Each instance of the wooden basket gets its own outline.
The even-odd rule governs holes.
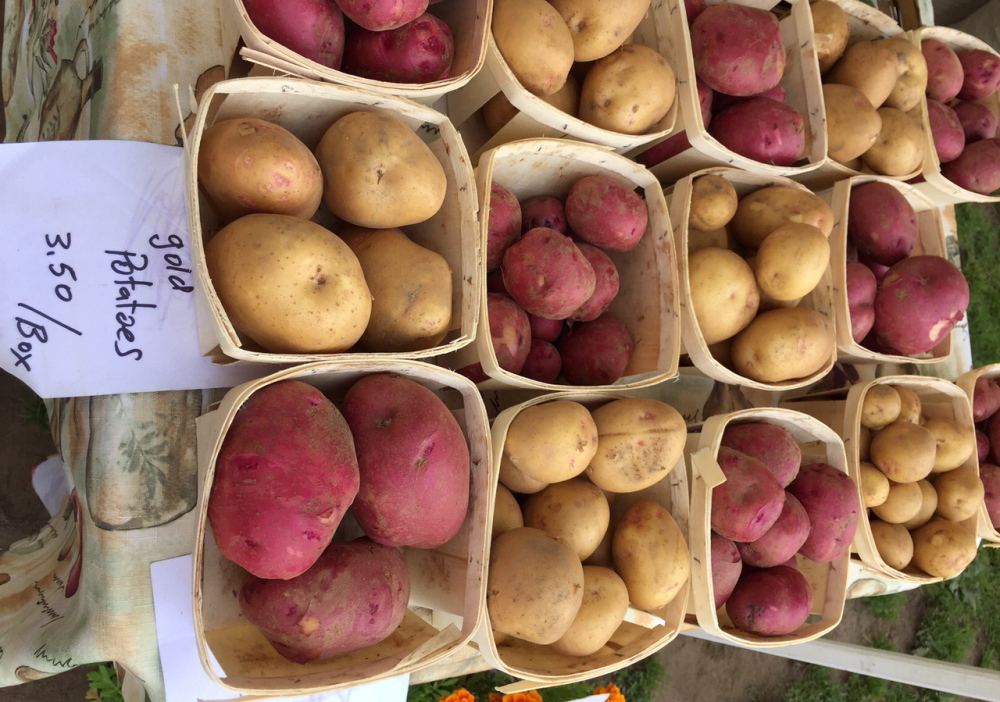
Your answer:
[[[949,357],[952,349],[952,334],[950,333],[927,354],[908,356],[879,353],[868,349],[853,340],[847,297],[846,273],[847,229],[851,188],[871,182],[883,182],[897,189],[916,212],[920,235],[914,245],[911,255],[931,255],[947,258],[946,237],[952,232],[949,222],[954,220],[945,217],[943,211],[915,187],[891,178],[882,176],[860,175],[837,182],[831,190],[822,194],[830,201],[834,216],[834,226],[830,239],[837,343],[839,360],[851,363],[903,363],[926,364],[939,362]]]
[[[953,418],[972,427],[971,403],[965,392],[953,383],[944,379],[909,375],[889,375],[855,384],[849,390],[845,399],[819,399],[807,397],[782,403],[783,407],[795,409],[815,417],[843,434],[850,475],[860,487],[860,447],[862,443],[860,417],[861,406],[866,392],[875,385],[884,384],[907,387],[921,398],[923,416],[938,418]],[[867,510],[862,509],[852,548],[863,564],[884,574],[889,578],[920,585],[941,581],[940,577],[931,576],[912,565],[903,571],[890,567],[879,554],[874,541]],[[959,523],[971,533],[976,534],[979,526],[979,515]]]
[[[797,565],[810,584],[813,594],[813,610],[808,620],[796,631],[787,635],[769,636],[739,630],[729,619],[724,606],[716,610],[711,572],[711,509],[712,489],[727,480],[716,460],[724,430],[728,425],[751,422],[763,422],[781,427],[791,433],[802,448],[803,462],[824,462],[844,472],[849,472],[843,441],[837,433],[817,419],[793,410],[774,408],[755,408],[709,417],[703,424],[700,434],[692,434],[688,443],[691,471],[691,513],[689,542],[692,554],[692,600],[698,625],[710,634],[731,642],[756,648],[770,648],[809,641],[821,637],[838,625],[842,617],[846,598],[850,555],[848,550],[830,562],[814,562],[800,555],[796,555]]]
[[[1000,202],[1000,197],[977,193],[961,187],[944,176],[941,172],[941,164],[934,147],[930,127],[926,99],[922,103],[921,117],[926,138],[925,143],[928,157],[925,161],[922,173],[924,182],[915,185],[919,190],[937,204],[953,204],[963,202],[976,202],[993,203]],[[937,39],[957,51],[965,49],[980,49],[995,54],[999,53],[987,43],[969,34],[946,27],[931,26],[920,28],[909,33],[915,43],[919,45],[925,39]],[[980,101],[1000,117],[1000,89]]]
[[[601,676],[635,663],[652,654],[672,641],[681,630],[691,585],[690,581],[665,608],[649,613],[632,608],[607,645],[591,656],[577,657],[560,654],[546,646],[510,639],[498,647],[487,612],[475,640],[488,666],[522,679],[524,682],[503,688],[505,693],[576,682]],[[667,508],[683,532],[687,534],[688,514],[688,486],[682,457],[669,475],[654,485],[638,492],[618,494],[612,504],[612,529],[617,515],[638,498],[652,499]],[[503,447],[511,423],[520,412],[529,407],[551,401],[564,400],[575,401],[591,409],[626,395],[593,394],[570,392],[560,392],[541,395],[502,410],[493,422],[491,432],[493,447],[493,476],[498,476]]]
[[[472,342],[475,336],[482,282],[478,274],[479,245],[476,200],[473,175],[463,143],[452,125],[442,114],[422,105],[368,91],[298,79],[250,78],[220,82],[208,89],[197,112],[197,120],[186,140],[188,207],[194,261],[198,281],[199,335],[203,353],[223,364],[235,360],[286,364],[337,359],[348,359],[376,361],[393,358],[425,358],[453,351]],[[447,177],[447,195],[439,212],[426,221],[402,229],[416,243],[445,257],[452,271],[452,329],[438,346],[421,351],[394,353],[291,354],[266,352],[235,330],[214,289],[206,267],[204,242],[219,229],[215,213],[199,191],[196,168],[202,133],[215,122],[235,117],[257,117],[281,124],[313,150],[328,127],[341,116],[356,111],[370,111],[394,116],[410,126],[423,138],[443,166]],[[313,219],[336,232],[337,221],[324,205]]]
[[[786,103],[801,114],[806,134],[805,157],[793,166],[777,166],[749,159],[730,150],[709,134],[702,118],[697,91],[690,36],[684,0],[668,0],[674,41],[682,58],[677,67],[681,122],[675,132],[685,131],[690,147],[678,154],[651,167],[651,171],[663,184],[669,184],[693,172],[713,166],[730,166],[766,175],[795,176],[804,174],[818,167],[826,157],[827,147],[820,79],[813,41],[812,22],[807,0],[792,0],[790,13],[779,21],[786,55],[786,67],[780,83],[786,93]],[[768,0],[733,0],[739,4],[770,9],[779,3]],[[629,153],[634,156],[662,141],[663,137]]]
[[[245,44],[240,51],[241,56],[251,62],[277,72],[319,81],[330,82],[379,92],[384,95],[403,97],[428,105],[469,82],[483,68],[492,9],[492,0],[445,0],[429,6],[428,12],[445,22],[451,31],[455,42],[451,77],[427,83],[415,84],[382,81],[365,78],[330,68],[311,60],[267,37],[253,24],[246,10],[243,0],[226,0],[223,5],[234,18]]]
[[[670,217],[674,227],[674,237],[677,250],[681,297],[681,318],[683,349],[698,370],[708,376],[723,383],[768,391],[782,391],[805,387],[821,379],[833,366],[837,358],[836,345],[831,345],[829,358],[820,369],[807,377],[778,383],[764,383],[747,378],[732,370],[717,359],[706,342],[688,302],[692,298],[688,273],[688,257],[691,240],[688,229],[692,183],[698,177],[709,174],[718,175],[730,181],[740,198],[760,188],[780,185],[808,191],[806,187],[787,178],[721,167],[702,169],[679,180],[670,193]],[[811,308],[825,315],[835,322],[832,275],[829,267],[817,287],[801,301],[800,306]],[[729,246],[733,247],[735,242],[729,241]]]
[[[959,376],[955,381],[956,385],[966,393],[970,403],[973,403],[976,380],[980,377],[1000,378],[1000,364],[989,364],[971,370]],[[982,538],[984,543],[996,547],[1000,547],[1000,524],[993,524],[984,502],[980,514],[978,530],[978,536]],[[975,455],[972,460],[976,460],[978,469],[978,460]]]
[[[448,95],[447,112],[453,123],[460,128],[474,162],[478,162],[481,153],[504,143],[522,139],[544,137],[558,138],[565,137],[606,146],[621,153],[674,132],[679,108],[678,99],[657,126],[658,130],[647,134],[631,135],[602,128],[586,122],[549,104],[523,87],[507,65],[490,34],[484,68],[462,89]],[[679,78],[678,67],[683,61],[683,55],[670,30],[671,19],[664,2],[652,2],[646,15],[632,34],[630,43],[639,44],[655,49],[667,60]],[[491,98],[501,92],[521,112],[493,136],[489,133],[477,112]]]
[[[641,189],[647,206],[649,224],[637,247],[627,252],[605,251],[614,262],[620,277],[620,290],[607,312],[625,323],[635,343],[634,352],[622,378],[612,386],[574,386],[538,382],[500,368],[491,342],[484,294],[480,309],[479,332],[474,346],[468,346],[442,361],[447,366],[457,368],[479,361],[490,379],[480,384],[480,389],[497,389],[515,387],[557,391],[572,388],[579,391],[618,390],[648,386],[676,375],[679,361],[680,339],[677,268],[666,203],[658,181],[643,167],[604,148],[571,140],[535,139],[506,144],[484,153],[476,174],[480,203],[480,249],[485,253],[490,203],[490,183],[495,181],[512,191],[519,200],[536,195],[549,195],[564,199],[574,181],[584,176],[600,174],[614,178],[632,189]],[[485,280],[485,263],[481,263],[478,276]]]
[[[245,694],[292,695],[335,689],[419,670],[462,648],[471,639],[482,617],[485,598],[485,578],[496,478],[490,459],[490,441],[485,407],[474,385],[460,375],[417,361],[346,361],[335,363],[310,363],[281,371],[229,390],[218,408],[198,419],[199,459],[204,481],[194,554],[193,607],[198,652],[206,672],[216,683]],[[245,571],[219,554],[208,520],[207,505],[214,478],[215,462],[230,424],[241,405],[258,389],[278,381],[296,379],[318,387],[336,402],[359,378],[378,371],[401,374],[435,391],[452,408],[469,444],[471,464],[470,508],[462,528],[450,541],[434,549],[403,548],[411,585],[408,610],[397,632],[380,643],[328,661],[297,664],[284,659],[241,614],[236,596]],[[358,535],[347,518],[337,533],[347,539]],[[216,658],[224,674],[216,674],[210,658]]]

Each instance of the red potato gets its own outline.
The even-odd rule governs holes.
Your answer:
[[[965,131],[959,117],[951,107],[935,100],[927,99],[928,118],[935,150],[941,163],[945,163],[955,159],[960,155],[965,146]]]
[[[710,542],[710,555],[711,573],[714,597],[714,602],[716,609],[722,606],[730,596],[740,577],[742,570],[742,560],[737,546],[734,541],[711,531]]]
[[[496,293],[487,293],[487,312],[492,346],[500,368],[515,374],[521,371],[530,349],[531,333],[527,313],[510,298]]]
[[[526,312],[550,319],[565,319],[593,295],[596,285],[596,275],[592,266],[572,239],[552,229],[538,227],[527,232],[509,247],[504,255],[502,265],[504,283],[511,296]]]
[[[562,359],[562,374],[569,385],[610,385],[622,377],[634,350],[634,342],[626,326],[619,320],[607,314],[589,322],[575,322],[557,342],[557,347]]]
[[[532,338],[550,342],[554,342],[559,337],[563,330],[564,326],[563,320],[553,320],[540,317],[529,313],[528,316],[531,333]]]
[[[700,79],[696,78],[696,86],[699,102],[700,111],[703,121],[703,125],[707,128],[711,121],[715,92],[705,83]]]
[[[265,36],[308,59],[327,67],[337,70],[341,69],[345,40],[345,25],[342,11],[334,0],[288,0],[280,4],[269,0],[244,0],[244,7],[253,25]]]
[[[414,20],[426,11],[428,4],[428,0],[335,0],[346,16],[361,27],[373,31],[381,31],[394,29]]]
[[[558,378],[561,367],[561,357],[558,350],[552,343],[536,338],[532,338],[528,355],[520,374],[525,377],[539,382],[552,383]]]
[[[989,458],[992,463],[1000,464],[1000,412],[993,414],[987,421],[986,426],[986,433],[990,444],[991,452]]]
[[[711,101],[711,105],[717,113],[731,106],[752,97],[765,97],[784,103],[786,99],[786,93],[784,88],[779,84],[770,89],[752,96],[734,96],[721,93],[714,93]]]
[[[928,70],[928,79],[926,91],[927,97],[942,102],[948,102],[957,96],[961,88],[964,77],[963,67],[954,50],[946,44],[936,39],[924,39],[921,43],[921,50],[925,58]]]
[[[784,565],[779,565],[771,568],[750,570],[743,574],[726,604],[726,612],[737,627],[745,631],[765,635],[784,635],[793,633],[805,623],[811,610],[813,594],[808,581],[796,568]]]
[[[767,97],[751,97],[714,115],[708,130],[722,145],[734,152],[759,162],[775,165],[790,166],[803,156],[805,149],[805,132],[802,117],[794,108]]]
[[[991,194],[1000,188],[1000,138],[983,139],[967,145],[959,157],[941,167],[941,171],[944,176],[960,187],[981,194]]]
[[[691,47],[696,75],[715,91],[736,96],[746,96],[758,94],[777,85],[781,78],[785,67],[785,54],[777,18],[767,10],[726,2],[706,7],[690,25]]]
[[[602,315],[608,308],[618,292],[620,283],[618,271],[609,256],[600,249],[588,244],[582,243],[578,245],[580,250],[591,265],[595,273],[596,281],[594,292],[581,306],[570,315],[569,319],[581,322],[591,321]]]
[[[374,542],[387,546],[435,547],[451,539],[464,522],[469,500],[470,458],[468,444],[456,419],[444,402],[428,388],[412,380],[393,373],[375,373],[364,377],[351,386],[342,403],[342,411],[354,437],[359,465],[360,487],[351,509],[359,524]]]
[[[980,464],[980,478],[984,486],[985,492],[984,500],[989,518],[994,530],[1000,530],[1000,466],[989,463]]]
[[[396,549],[379,545],[365,538],[352,541],[332,543],[309,570],[290,580],[268,580],[249,575],[240,587],[239,604],[244,617],[261,631],[278,653],[296,663],[330,659],[380,642],[396,631],[406,612],[410,588],[409,576],[401,553]]]
[[[980,49],[967,49],[957,52],[958,59],[961,63],[963,71],[963,83],[957,97],[963,100],[977,100],[992,94],[1000,87],[1000,56],[992,52]]]
[[[861,504],[858,487],[848,474],[828,464],[819,462],[802,465],[797,477],[786,489],[796,497],[805,509],[811,525],[810,534],[798,552],[813,561],[826,562],[834,560],[849,548],[856,530]]]
[[[503,281],[502,271],[498,268],[487,273],[486,280],[486,292],[500,294],[506,297],[510,297],[510,296]]]
[[[254,392],[237,411],[218,455],[208,505],[208,517],[216,543],[222,555],[260,578],[289,579],[307,571],[331,541],[335,531],[359,490],[359,473],[353,437],[342,414],[318,389],[302,381],[289,380],[273,383]]]
[[[629,251],[637,245],[648,225],[648,213],[644,199],[628,186],[608,176],[602,174],[582,177],[571,185],[565,204],[565,212],[568,224],[577,237],[595,246],[616,251]]]
[[[889,266],[907,257],[910,253],[919,235],[916,213],[903,194],[896,188],[884,182],[871,182],[850,189],[847,231],[849,239],[857,247],[859,259],[865,262],[872,261]]]
[[[756,540],[749,543],[736,543],[743,562],[751,566],[764,568],[782,564],[793,558],[806,541],[811,531],[811,524],[804,508],[795,496],[786,491],[785,500],[781,513],[772,527]]]
[[[778,481],[763,462],[744,453],[722,446],[718,452],[717,458],[719,465],[726,477],[726,481],[712,489],[711,502],[711,526],[714,531],[737,542],[751,542],[762,536],[777,520],[782,510],[785,497],[785,492]]]
[[[947,259],[937,256],[921,255],[907,257],[892,267],[880,284],[875,303],[875,318],[874,331],[879,338],[905,355],[928,352],[943,339],[962,318],[969,302],[969,290],[967,282],[959,269]]]
[[[851,322],[853,340],[859,343],[866,337],[874,324],[874,301],[877,291],[878,284],[875,275],[869,267],[859,261],[846,264],[846,286],[849,314]]]
[[[801,449],[793,436],[781,426],[764,422],[752,422],[744,424],[730,424],[725,428],[721,441],[721,445],[751,456],[764,463],[783,488],[795,478],[801,462]]]
[[[973,422],[980,422],[986,420],[1000,409],[1000,385],[995,378],[981,375],[976,378],[973,393]]]
[[[859,262],[868,267],[875,277],[877,283],[881,283],[891,267],[871,260],[866,256],[859,255]]]
[[[954,106],[953,110],[958,117],[966,139],[966,143],[970,143],[984,139],[996,138],[998,126],[998,117],[986,105],[976,102],[960,102]]]
[[[504,252],[522,233],[523,213],[519,202],[513,193],[493,180],[490,191],[490,203],[488,215],[486,251],[486,264],[488,272],[496,270],[500,267]]]
[[[977,460],[981,463],[987,460],[990,454],[990,444],[989,439],[983,431],[977,429],[975,433],[976,435],[976,444]]]
[[[684,0],[685,12],[686,10],[687,23],[690,25],[707,6],[705,0]]]
[[[654,166],[675,156],[691,148],[691,145],[687,137],[686,132],[682,131],[669,137],[646,150],[636,155],[635,160],[639,163],[648,167]]]
[[[348,73],[373,80],[411,84],[429,83],[449,77],[455,48],[451,30],[443,21],[427,12],[397,28],[380,31],[371,31],[361,27],[354,27],[347,35],[344,47],[343,70]]]
[[[560,199],[550,196],[536,196],[527,198],[521,202],[522,222],[522,233],[537,227],[546,227],[568,235],[569,229],[566,219],[564,204]]]

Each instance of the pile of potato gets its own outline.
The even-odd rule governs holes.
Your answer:
[[[856,483],[844,471],[823,462],[802,463],[802,451],[793,434],[777,424],[757,421],[726,426],[716,458],[727,480],[711,490],[711,524],[710,557],[715,609],[725,606],[728,617],[740,630],[761,635],[784,635],[793,633],[806,622],[813,604],[813,589],[796,565],[796,557],[826,564],[846,554],[856,529],[860,505]]]
[[[988,196],[1000,188],[1000,142],[997,138],[998,117],[982,100],[995,99],[1000,83],[1000,55],[981,49],[954,49],[945,42],[932,38],[921,40],[921,50],[926,59],[930,77],[926,89],[926,96],[929,124],[934,147],[940,163],[942,175],[964,189]]]
[[[720,175],[706,174],[692,180],[688,228],[687,276],[690,294],[688,305],[702,338],[719,362],[750,380],[775,383],[807,377],[821,370],[834,354],[835,342],[833,323],[825,314],[798,304],[815,289],[829,268],[830,246],[828,239],[834,222],[831,208],[815,194],[792,186],[778,185],[760,188],[739,199],[732,182]]]
[[[976,424],[976,448],[979,465],[979,474],[984,486],[984,498],[988,517],[994,530],[1000,532],[1000,385],[994,376],[980,375],[976,380],[972,399],[973,407],[973,419]]]
[[[221,121],[203,131],[197,161],[198,185],[222,226],[204,244],[210,280],[234,328],[267,351],[277,353],[336,353],[353,349],[380,352],[408,352],[434,347],[444,339],[452,322],[452,270],[441,254],[414,242],[399,228],[422,222],[437,214],[447,195],[447,176],[440,161],[414,131],[392,115],[360,110],[342,116],[329,126],[313,153],[299,138],[278,124],[255,118],[238,118]],[[323,203],[340,222],[336,233],[312,220]]]
[[[828,157],[834,161],[851,169],[890,176],[904,176],[918,172],[925,161],[925,139],[921,124],[920,107],[928,82],[928,66],[920,49],[914,42],[901,35],[870,40],[851,41],[849,20],[843,9],[829,0],[818,0],[810,5],[813,20],[815,46],[822,77],[828,139]]]
[[[665,129],[661,124],[674,102],[676,90],[675,72],[668,59],[655,47],[627,41],[650,9],[650,0],[624,0],[614,3],[590,0],[495,0],[493,9],[492,32],[497,48],[510,70],[525,89],[566,113],[601,128],[625,134],[641,134]],[[483,119],[488,129],[496,134],[517,112],[501,91],[483,107]]]
[[[470,451],[462,429],[444,402],[425,385],[393,373],[372,373],[353,382],[337,406],[316,387],[298,380],[277,381],[255,391],[238,409],[217,456],[206,510],[216,545],[223,556],[248,571],[238,593],[241,611],[283,657],[298,663],[329,659],[382,641],[396,631],[407,610],[411,582],[399,547],[434,548],[455,536],[465,520],[470,498]],[[366,535],[352,540],[333,539],[348,510]]]
[[[974,522],[984,500],[984,487],[975,463],[976,439],[973,427],[952,416],[926,416],[920,395],[901,384],[874,384],[866,391],[860,407],[859,447],[861,488],[864,507],[870,510],[869,525],[876,549],[884,562],[892,569],[945,578],[957,575],[974,559],[977,547]],[[972,528],[961,523],[973,519]]]
[[[668,606],[683,590],[690,573],[690,556],[684,534],[664,505],[647,498],[629,499],[629,494],[651,487],[669,475],[680,459],[686,436],[685,420],[672,406],[649,398],[614,399],[591,409],[574,400],[552,400],[522,408],[511,421],[502,444],[498,490],[495,506],[487,588],[488,617],[498,647],[509,637],[549,647],[568,656],[588,656],[601,650],[618,629],[630,605],[653,613]]]

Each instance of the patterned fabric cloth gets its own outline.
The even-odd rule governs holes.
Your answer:
[[[105,396],[54,401],[50,412],[53,430],[73,491],[45,529],[0,554],[0,686],[12,686],[94,662],[115,660],[141,681],[153,702],[165,698],[156,642],[149,563],[191,552],[196,525],[197,473],[194,419],[203,411],[203,393],[195,391]],[[180,87],[181,104],[188,105],[189,88],[197,95],[227,74],[239,36],[221,4],[199,0],[0,0],[0,87],[2,94],[0,141],[119,139],[179,145],[179,115],[173,85]]]

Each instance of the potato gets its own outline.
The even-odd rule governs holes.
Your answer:
[[[902,36],[895,36],[877,40],[876,43],[891,48],[896,54],[898,65],[898,75],[890,93],[885,101],[885,105],[906,112],[919,105],[920,101],[924,99],[928,81],[928,67],[920,48],[910,40]]]
[[[690,290],[690,309],[706,344],[713,344],[731,337],[745,328],[756,315],[759,303],[759,294],[753,271],[742,257],[730,250],[717,247],[707,247],[690,254],[688,261],[688,278]]]
[[[830,262],[830,245],[826,236],[813,225],[792,223],[781,226],[766,237],[758,249],[754,268],[756,280],[763,293],[769,297],[781,301],[798,300],[814,290],[828,269]]]
[[[911,531],[927,523],[933,517],[937,507],[938,498],[937,493],[932,483],[926,478],[915,483],[920,487],[921,493],[921,503],[920,508],[916,515],[902,524],[906,529]]]
[[[596,408],[591,413],[597,430],[598,440],[597,450],[586,469],[587,477],[602,490],[618,493],[634,492],[652,486],[667,476],[680,460],[686,438],[686,424],[681,414],[670,405],[656,399],[635,397],[613,400]]]
[[[197,160],[198,184],[222,223],[228,223],[247,214],[258,212],[288,215],[309,219],[316,213],[322,198],[323,176],[316,158],[307,146],[292,133],[278,124],[255,118],[237,118],[217,122],[205,130],[201,137]]]
[[[536,338],[532,338],[528,354],[520,375],[526,378],[546,383],[555,383],[561,371],[561,356],[558,350],[552,343]]]
[[[909,255],[920,234],[916,213],[913,207],[899,189],[885,182],[875,181],[852,187],[849,194],[847,233],[849,239],[856,247],[859,255],[868,262],[872,261],[891,266]]]
[[[877,506],[885,502],[888,497],[890,484],[888,478],[873,464],[863,460],[859,466],[863,506],[869,508]]]
[[[668,510],[658,503],[648,499],[640,499],[629,506],[614,529],[612,547],[614,569],[626,584],[632,606],[652,612],[667,606],[683,589],[690,576],[690,555],[684,534]]]
[[[492,628],[517,638],[539,644],[551,644],[563,636],[570,627],[581,606],[585,590],[583,566],[572,550],[542,531],[528,527],[506,531],[492,542],[487,580],[486,599],[489,620]]]
[[[619,291],[620,285],[620,279],[618,271],[613,261],[604,251],[593,245],[579,242],[577,246],[594,271],[595,275],[595,289],[591,296],[578,307],[568,318],[574,321],[585,322],[592,321],[604,314]]]
[[[284,3],[279,7],[268,0],[243,0],[243,6],[252,24],[268,39],[301,56],[335,70],[341,70],[345,35],[344,13],[336,3],[323,0],[296,0]]]
[[[654,49],[640,44],[626,44],[591,65],[581,85],[579,119],[601,128],[627,134],[641,134],[651,130],[669,111],[676,96],[676,77],[673,68],[664,56]]]
[[[808,537],[798,552],[812,561],[829,562],[844,554],[849,548],[857,527],[858,516],[861,506],[858,487],[848,474],[826,463],[818,462],[803,465],[796,478],[786,490],[798,499],[807,513],[811,527]]]
[[[574,43],[574,60],[578,62],[593,61],[602,58],[621,46],[627,37],[634,31],[648,11],[650,4],[649,0],[628,0],[610,5],[600,0],[552,0],[552,4],[569,27]]]
[[[846,264],[845,269],[846,290],[848,303],[848,312],[851,325],[851,333],[853,341],[860,344],[867,336],[874,324],[874,299],[877,292],[877,281],[874,274],[870,268],[862,263],[855,261]]]
[[[980,464],[980,474],[984,487],[984,501],[990,525],[996,530],[1000,527],[1000,467],[993,464],[984,462]]]
[[[468,444],[456,419],[443,401],[428,388],[408,378],[392,373],[374,373],[361,378],[349,388],[340,406],[353,435],[359,463],[360,488],[351,510],[359,524],[373,541],[389,546],[435,547],[451,539],[464,522],[469,500],[470,458]]]
[[[860,459],[866,461],[870,459],[870,445],[873,432],[865,426],[859,426],[857,436],[858,454]]]
[[[505,251],[522,233],[522,211],[518,201],[511,191],[493,180],[490,185],[490,200],[487,218],[486,271],[490,272],[499,268]]]
[[[899,420],[913,423],[920,424],[922,420],[922,404],[920,398],[915,392],[904,386],[898,385],[893,385],[901,400],[901,407]]]
[[[701,231],[711,231],[724,227],[734,217],[738,203],[738,198],[734,187],[730,181],[721,176],[709,174],[692,180],[688,226]]]
[[[795,496],[787,491],[781,513],[776,521],[764,534],[749,544],[741,542],[736,544],[743,562],[748,565],[763,568],[782,564],[793,558],[809,537],[811,526],[809,518],[803,506]]]
[[[941,166],[942,175],[960,187],[978,194],[990,195],[1000,188],[1000,139],[990,138],[969,143],[957,158]]]
[[[881,116],[862,91],[853,86],[834,83],[823,83],[822,88],[828,137],[828,157],[843,165],[851,164],[874,145],[881,131]]]
[[[736,585],[742,572],[742,562],[738,548],[735,542],[712,531],[710,535],[710,549],[711,577],[713,589],[715,609],[721,607],[729,597]]]
[[[525,526],[521,509],[512,492],[502,484],[498,484],[495,497],[491,531],[491,538],[495,539],[499,535],[507,531]]]
[[[910,533],[904,525],[897,523],[891,523],[880,520],[874,519],[869,523],[877,551],[884,562],[891,568],[901,571],[907,567],[913,558],[913,541]]]
[[[792,308],[770,310],[759,315],[744,329],[733,338],[731,353],[733,366],[736,372],[750,379],[765,383],[777,383],[810,376],[819,371],[828,363],[834,353],[835,341],[832,321],[825,315],[812,309],[796,307]]]
[[[511,120],[521,111],[512,105],[506,95],[502,91],[497,93],[484,104],[481,110],[484,124],[491,135],[495,135]],[[567,78],[562,88],[551,94],[543,96],[539,96],[543,101],[572,116],[577,116],[579,105],[580,83],[571,73]]]
[[[762,536],[777,520],[781,513],[786,493],[764,463],[753,457],[723,446],[718,449],[717,460],[720,468],[726,477],[726,481],[712,488],[710,518],[711,528],[717,533],[736,542],[751,542]]]
[[[805,128],[801,114],[793,107],[765,96],[754,96],[742,100],[720,111],[714,115],[708,128],[709,134],[725,147],[733,152],[761,163],[784,166],[791,166],[804,155],[806,147]]]
[[[538,96],[550,95],[563,87],[574,61],[575,50],[571,31],[556,9],[544,0],[495,0],[491,24],[492,34],[498,50],[511,71],[525,89]]]
[[[324,202],[335,215],[355,225],[372,228],[394,228],[425,221],[437,213],[444,201],[447,190],[447,178],[442,164],[430,149],[411,128],[395,117],[374,112],[360,111],[344,115],[327,129],[316,148],[316,155],[324,176]]]
[[[515,302],[506,295],[495,293],[486,293],[487,315],[491,344],[496,357],[498,366],[502,369],[515,374],[520,373],[530,350],[531,331],[527,313]],[[481,377],[472,377],[476,383],[486,379],[480,364],[475,364],[479,366],[478,372]]]
[[[343,57],[343,72],[373,80],[409,84],[423,84],[436,82],[450,77],[455,50],[455,42],[450,28],[444,21],[429,13],[425,12],[408,22],[394,29],[370,30],[360,26],[352,27],[345,41]]]
[[[337,0],[337,4],[348,18],[361,27],[371,31],[379,31],[395,29],[411,22],[425,12],[428,4],[427,0],[348,0]]]
[[[545,227],[556,230],[563,234],[568,234],[570,230],[568,224],[563,200],[552,196],[542,195],[527,198],[521,201],[522,223],[522,233],[526,232],[535,227]]]
[[[289,579],[307,571],[330,543],[341,520],[359,490],[358,464],[349,427],[340,411],[317,388],[295,379],[272,383],[253,392],[240,407],[225,435],[215,463],[215,473],[208,499],[207,513],[216,545],[223,556],[260,578]]]
[[[996,138],[998,126],[998,115],[993,112],[984,104],[976,102],[962,102],[952,106],[954,112],[962,127],[967,144],[984,139]]]
[[[521,494],[532,494],[540,491],[549,485],[549,483],[532,478],[516,467],[507,455],[503,455],[500,460],[499,473],[498,478],[501,484],[513,492]]]
[[[503,256],[502,267],[504,284],[511,296],[526,312],[549,319],[566,319],[593,295],[596,285],[596,275],[592,266],[571,238],[551,229],[540,227],[528,231],[507,248]]]
[[[618,318],[605,314],[590,322],[575,322],[557,342],[557,348],[562,360],[562,376],[569,385],[604,386],[613,384],[624,375],[634,350],[634,341],[627,327]]]
[[[365,537],[353,541],[332,543],[310,569],[290,580],[261,579],[251,574],[244,579],[239,591],[239,605],[243,616],[259,630],[280,655],[296,663],[326,660],[382,642],[396,631],[407,611],[410,588],[409,577],[402,554],[396,549],[376,544]]]
[[[628,251],[637,246],[648,225],[648,213],[645,201],[634,190],[634,185],[603,174],[583,176],[572,183],[565,202],[565,213],[567,223],[577,237],[594,246],[617,251]]]
[[[589,410],[580,403],[566,400],[557,400],[530,406],[518,413],[510,423],[502,449],[503,455],[509,458],[512,464],[530,478],[545,483],[555,483],[573,478],[585,470],[598,449],[598,430]]]
[[[873,107],[880,108],[892,92],[898,76],[899,64],[895,49],[881,41],[866,40],[858,42],[848,47],[841,57],[826,75],[824,80],[830,83],[853,86],[859,90]]]
[[[525,502],[523,511],[524,525],[542,530],[575,552],[581,561],[586,560],[598,546],[606,533],[610,520],[610,510],[607,499],[599,488],[589,481],[580,477],[548,485],[541,491],[530,496]]]
[[[974,427],[954,419],[937,418],[928,420],[922,425],[934,435],[937,446],[934,465],[931,473],[940,473],[950,471],[963,465],[974,453],[976,448]]]
[[[797,475],[801,462],[801,449],[792,434],[781,426],[764,422],[750,422],[743,424],[730,424],[726,426],[721,439],[721,445],[754,457],[766,465],[782,487],[786,487]]]
[[[949,106],[933,100],[927,99],[928,121],[936,154],[940,163],[952,161],[960,155],[965,146],[966,135],[961,121],[957,113]]]
[[[707,7],[690,25],[691,50],[696,75],[715,91],[736,96],[756,95],[777,85],[782,77],[786,60],[779,24],[776,16],[764,9],[727,2]]]
[[[808,581],[796,568],[784,564],[770,568],[749,571],[742,575],[726,604],[726,611],[733,623],[742,630],[757,634],[773,636],[792,634],[806,622],[812,607],[813,593]]]
[[[947,103],[955,98],[962,86],[964,77],[962,65],[955,52],[951,47],[937,39],[929,38],[921,41],[921,50],[928,67],[928,84],[926,92],[928,98]]]
[[[975,381],[972,399],[973,411],[973,421],[978,422],[986,420],[1000,409],[1000,385],[995,378],[980,374]]]
[[[861,155],[862,161],[876,173],[892,176],[903,176],[917,171],[923,163],[925,155],[924,137],[920,123],[908,113],[889,107],[881,107],[878,111],[881,121],[881,129],[875,143]]]
[[[963,81],[961,89],[958,94],[958,98],[962,100],[978,100],[993,94],[1000,86],[1000,57],[995,52],[977,48],[958,50],[957,55],[963,69]]]
[[[205,245],[206,261],[211,282],[233,326],[268,351],[275,353],[337,353],[348,350],[360,339],[368,324],[372,307],[372,299],[358,258],[342,240],[324,227],[303,218],[277,214],[250,214],[236,220],[218,231]]]
[[[820,70],[824,73],[829,70],[845,51],[850,34],[847,14],[836,4],[828,0],[818,0],[809,6],[813,22],[813,33],[814,43]]]
[[[938,497],[935,515],[956,522],[960,522],[975,516],[984,502],[985,490],[984,485],[975,466],[958,468],[933,478],[933,485]]]
[[[786,224],[808,224],[820,229],[827,238],[832,231],[834,218],[831,208],[814,193],[789,186],[778,185],[761,188],[741,198],[729,227],[740,244],[755,250],[771,232]]]
[[[977,459],[981,464],[986,461],[987,461],[991,451],[989,438],[985,432],[978,429],[975,430],[976,439],[976,449]]]
[[[897,420],[875,433],[872,438],[870,448],[871,461],[893,482],[915,482],[927,477],[933,469],[936,452],[936,441],[934,435],[927,429],[920,425],[902,420]]]
[[[582,603],[570,627],[562,637],[550,645],[552,649],[565,655],[576,656],[589,656],[595,654],[607,643],[617,630],[623,620],[629,605],[629,596],[627,587],[619,575],[609,568],[584,564],[584,591]]]
[[[896,524],[901,524],[915,517],[920,511],[922,500],[922,492],[920,487],[916,482],[904,483],[895,483],[890,481],[889,493],[886,500],[882,504],[872,508],[872,512],[883,521]]]
[[[949,578],[962,572],[975,557],[977,548],[975,534],[954,522],[942,519],[935,519],[911,532],[914,545],[913,564],[933,577]]]
[[[886,384],[878,384],[872,386],[866,391],[861,403],[860,414],[860,423],[869,429],[878,430],[897,420],[902,406],[899,394],[893,386]]]

